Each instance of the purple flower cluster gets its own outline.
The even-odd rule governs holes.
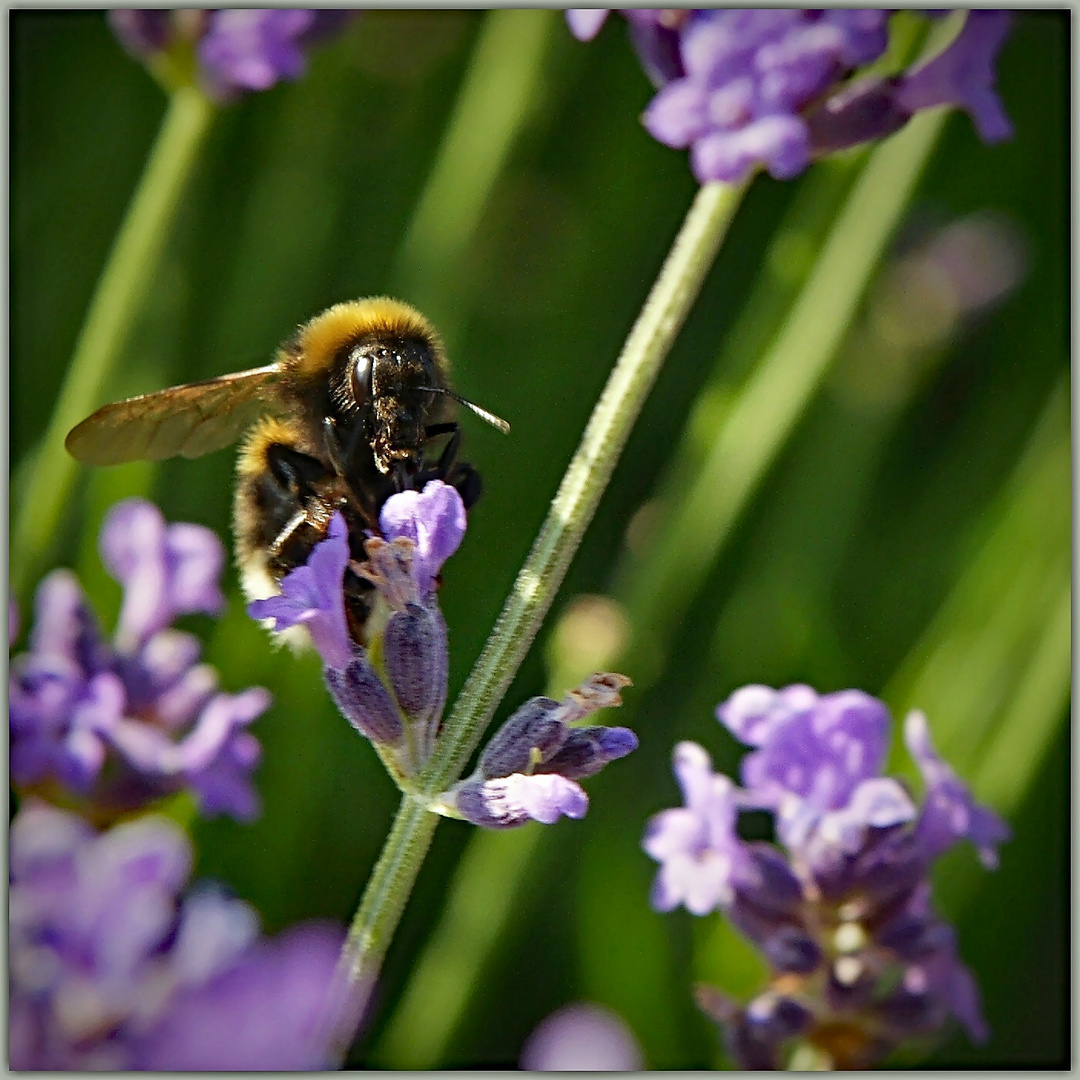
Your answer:
[[[805,685],[780,689],[746,686],[717,708],[718,719],[753,749],[741,763],[742,788],[713,771],[707,752],[689,741],[675,747],[675,770],[687,805],[655,815],[647,831],[643,848],[660,863],[652,904],[664,912],[681,904],[698,916],[719,908],[764,954],[775,976],[769,989],[742,1007],[709,986],[699,989],[699,1002],[723,1027],[733,1057],[743,1068],[779,1068],[792,1039],[806,1040],[840,1068],[869,1068],[903,1040],[933,1032],[954,1015],[977,1042],[987,1036],[974,979],[957,955],[954,931],[933,910],[928,873],[934,860],[960,840],[971,841],[986,866],[996,866],[996,847],[1010,835],[1001,818],[975,802],[969,790],[933,749],[924,715],[913,711],[904,722],[904,740],[925,781],[922,805],[917,806],[899,780],[882,776],[891,725],[883,703],[855,689],[821,696]],[[781,846],[743,841],[736,828],[741,810],[769,810]]]
[[[348,1026],[344,1001],[334,977],[342,935],[340,930],[317,924],[300,925],[272,940],[260,939],[256,914],[248,905],[205,886],[183,893],[193,860],[188,839],[178,826],[163,817],[145,816],[98,834],[79,817],[30,801],[12,821],[9,856],[9,1065],[16,1070],[313,1070],[330,1065],[332,1039]]]
[[[326,540],[315,546],[307,564],[288,574],[281,583],[281,595],[251,602],[248,611],[278,632],[305,625],[324,664],[324,676],[332,696],[347,719],[385,754],[400,777],[414,775],[429,757],[446,699],[448,671],[447,631],[436,597],[436,581],[443,563],[458,548],[466,528],[465,509],[457,490],[435,479],[420,492],[404,491],[388,498],[380,514],[381,536],[365,540],[367,558],[358,571],[375,586],[375,607],[367,623],[368,648],[351,639],[345,612],[344,578],[350,555],[347,528],[340,514],[333,518]]]
[[[882,9],[763,9],[625,10],[633,39],[645,69],[660,89],[642,116],[645,127],[658,141],[675,148],[690,148],[692,170],[699,181],[739,182],[761,165],[779,180],[799,175],[815,156],[884,136],[900,128],[918,109],[950,104],[969,112],[986,143],[1009,138],[1012,129],[996,93],[995,60],[1010,26],[1007,11],[971,11],[958,37],[941,54],[915,70],[893,77],[850,78],[858,69],[882,56],[887,46],[889,11]],[[599,33],[606,9],[568,11],[571,30],[585,41]]]
[[[304,74],[308,49],[340,30],[351,16],[348,10],[282,9],[216,9],[212,10],[114,9],[108,15],[114,33],[129,52],[169,78],[193,72],[204,90],[218,101],[227,101],[247,92],[267,90],[279,82],[298,79]]]
[[[461,543],[466,527],[465,507],[456,488],[434,479],[420,491],[408,490],[389,497],[380,514],[381,536],[365,540],[366,559],[355,570],[375,586],[374,607],[366,625],[367,647],[350,637],[343,590],[350,553],[345,520],[335,515],[326,539],[315,547],[307,563],[282,579],[280,595],[250,603],[248,612],[278,632],[305,625],[324,664],[324,677],[337,706],[358,731],[373,742],[399,783],[417,775],[431,756],[447,698],[448,636],[435,592],[441,567]],[[589,802],[578,782],[637,747],[637,739],[627,728],[569,727],[599,709],[620,705],[619,690],[629,682],[621,675],[595,675],[561,702],[535,697],[515,713],[489,742],[473,775],[437,797],[432,810],[490,828],[506,828],[534,820],[550,823],[562,815],[581,818]]]
[[[605,765],[632,752],[638,744],[635,734],[627,728],[598,726],[570,727],[600,709],[621,705],[620,691],[631,682],[622,674],[594,674],[560,702],[538,696],[526,702],[498,729],[479,757],[476,770],[440,797],[439,810],[485,828],[511,828],[533,820],[549,825],[562,816],[579,819],[585,815],[589,799],[577,781],[598,773]]]
[[[261,750],[248,727],[270,704],[268,692],[254,687],[234,695],[219,691],[215,669],[200,662],[200,644],[193,635],[169,628],[176,616],[192,612],[218,613],[224,603],[218,584],[224,560],[223,546],[210,530],[192,524],[167,524],[153,504],[135,498],[116,505],[106,518],[99,541],[103,562],[125,590],[114,640],[105,639],[73,573],[55,570],[39,586],[29,651],[13,658],[9,679],[11,779],[23,790],[82,801],[88,814],[103,819],[138,808],[179,790],[191,790],[205,815],[225,813],[244,820],[257,815],[259,803],[249,781]]]

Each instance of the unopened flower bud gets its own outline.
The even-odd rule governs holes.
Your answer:
[[[345,669],[325,668],[324,675],[329,689],[341,712],[362,734],[373,742],[390,745],[397,744],[403,736],[403,722],[397,707],[365,654],[355,655]]]

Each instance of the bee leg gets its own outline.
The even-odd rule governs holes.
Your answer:
[[[271,474],[281,490],[282,497],[303,501],[315,493],[315,484],[328,478],[328,473],[324,465],[317,459],[282,443],[272,443],[266,448],[265,458]]]
[[[428,427],[425,433],[429,439],[448,432],[451,436],[434,465],[424,470],[421,475],[424,482],[433,478],[440,479],[457,489],[466,508],[471,508],[479,499],[482,488],[481,476],[470,464],[457,461],[457,454],[460,448],[462,436],[460,428],[456,423],[443,423]]]
[[[333,417],[327,416],[323,420],[324,439],[326,447],[328,460],[336,473],[340,476],[346,473],[341,444],[338,435],[336,422]]]
[[[267,550],[272,558],[276,558],[280,556],[285,546],[298,528],[308,520],[307,510],[300,508],[282,529]]]

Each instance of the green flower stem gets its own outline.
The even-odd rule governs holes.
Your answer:
[[[101,396],[152,280],[173,220],[215,112],[213,104],[197,89],[183,87],[172,94],[164,120],[95,290],[47,430],[23,477],[21,506],[14,522],[10,559],[10,588],[15,593],[26,587],[44,559],[70,494],[77,466],[64,447],[65,434],[99,404]]]
[[[676,335],[697,296],[746,187],[710,183],[699,190],[668,257],[614,367],[538,535],[491,634],[450,715],[418,789],[429,797],[453,784],[472,753],[533,640],[597,506],[620,453]],[[350,979],[363,990],[376,976],[433,834],[438,818],[408,796],[403,801],[351,927],[342,958]]]

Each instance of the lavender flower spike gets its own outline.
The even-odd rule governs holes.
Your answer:
[[[606,764],[635,750],[638,738],[627,728],[569,727],[569,722],[582,718],[599,709],[621,704],[620,692],[630,681],[618,674],[595,674],[559,702],[546,698],[533,698],[516,711],[498,730],[481,753],[475,772],[436,799],[433,810],[487,828],[511,828],[532,819],[550,825],[560,816],[584,817],[589,799],[576,781],[595,774]]]
[[[882,775],[890,722],[884,704],[855,689],[820,695],[805,685],[776,690],[762,686],[743,687],[717,708],[718,719],[753,749],[742,761],[743,789],[713,772],[707,753],[693,742],[676,747],[675,770],[687,805],[654,816],[643,840],[644,850],[660,863],[652,903],[661,911],[681,904],[697,915],[719,909],[763,954],[773,975],[764,990],[743,1006],[708,985],[696,988],[699,1006],[721,1026],[731,1055],[742,1069],[790,1068],[792,1051],[805,1040],[835,1068],[871,1068],[906,1040],[932,1034],[954,1017],[976,1042],[987,1035],[974,978],[957,956],[954,932],[933,910],[929,872],[936,857],[961,839],[970,839],[990,866],[1008,829],[991,810],[977,804],[964,784],[934,750],[924,714],[910,713],[905,723],[905,741],[924,776],[926,794],[920,808],[896,779]],[[780,846],[742,841],[735,824],[742,808],[772,811]]]
[[[314,547],[306,564],[292,571],[280,582],[281,594],[251,603],[248,609],[252,617],[270,620],[271,628],[278,632],[305,625],[324,663],[324,675],[335,702],[356,729],[387,752],[398,779],[414,774],[430,755],[445,703],[448,672],[448,632],[436,599],[438,575],[445,560],[458,548],[466,528],[465,507],[456,489],[434,479],[420,492],[411,489],[393,495],[384,503],[379,522],[384,536],[369,536],[364,542],[365,560],[353,562],[347,527],[340,513],[333,516],[327,538]],[[346,609],[345,574],[349,564],[359,577],[373,586],[361,640],[355,639]]]
[[[110,12],[110,25],[127,52],[147,63],[166,85],[187,84],[194,78],[205,92],[221,103],[230,101],[245,93],[266,90],[283,81],[296,80],[305,73],[309,48],[342,29],[352,13],[340,10],[288,9],[225,9],[165,11],[121,9]]]
[[[309,923],[272,940],[259,940],[257,916],[249,906],[206,887],[183,894],[193,862],[185,832],[168,819],[148,815],[99,834],[75,816],[32,802],[22,807],[11,825],[9,907],[9,1063],[14,1070],[315,1070],[329,1066],[333,1024],[346,1030],[350,1021],[339,998],[329,997],[343,934],[338,929]],[[320,1018],[328,1013],[335,1020],[329,1029]]]
[[[196,637],[167,627],[174,616],[187,611],[217,611],[222,600],[217,580],[224,560],[221,544],[206,528],[184,524],[166,525],[157,508],[141,500],[128,500],[112,508],[102,529],[101,546],[107,562],[126,587],[115,640],[106,640],[73,573],[55,570],[39,585],[29,651],[12,658],[9,682],[10,765],[13,782],[23,791],[78,801],[89,816],[105,821],[186,788],[196,796],[203,812],[252,819],[259,810],[250,777],[260,757],[260,746],[247,728],[270,705],[269,693],[256,687],[235,695],[219,692],[217,672],[199,661],[200,647]]]
[[[741,182],[762,167],[778,180],[794,177],[818,156],[892,134],[920,109],[949,103],[969,111],[983,140],[990,143],[1009,137],[1012,130],[996,93],[994,65],[1010,21],[1005,11],[971,11],[959,37],[940,55],[913,72],[891,77],[858,76],[859,69],[883,56],[889,41],[887,9],[761,9],[623,9],[642,67],[659,90],[643,114],[642,123],[657,140],[676,149],[689,149],[693,172],[699,181]],[[579,39],[590,40],[599,30],[608,9],[568,11],[569,27]]]

